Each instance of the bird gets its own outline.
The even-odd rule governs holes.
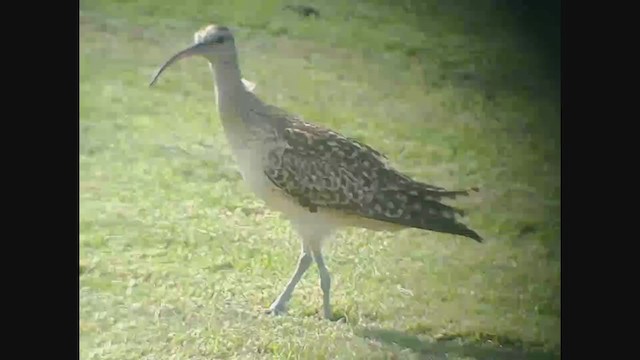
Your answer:
[[[362,142],[263,101],[247,86],[240,69],[234,35],[228,26],[209,24],[194,33],[194,43],[172,56],[157,69],[149,85],[153,86],[165,70],[178,61],[192,56],[207,59],[212,74],[217,110],[226,139],[243,180],[249,189],[272,210],[284,215],[300,238],[301,248],[295,269],[285,286],[265,312],[276,315],[285,313],[295,288],[313,261],[318,268],[322,295],[322,317],[331,320],[333,316],[330,298],[332,277],[323,256],[323,244],[339,230],[348,227],[391,232],[411,228],[466,237],[482,243],[484,238],[459,220],[465,212],[443,202],[478,191],[477,187],[454,191],[415,180],[395,168],[384,154]]]

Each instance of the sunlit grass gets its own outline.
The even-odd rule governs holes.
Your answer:
[[[526,91],[507,91],[488,80],[480,87],[477,79],[493,77],[475,62],[496,54],[498,45],[487,41],[470,50],[456,23],[432,18],[443,27],[430,26],[432,36],[418,30],[415,18],[392,6],[323,5],[320,20],[306,20],[280,11],[279,1],[260,2],[262,11],[245,11],[253,2],[82,2],[80,20],[80,348],[82,359],[355,358],[470,358],[546,357],[560,350],[560,210],[558,142],[542,135],[541,124],[560,117],[553,101]],[[205,60],[193,59],[175,65],[153,89],[147,86],[153,72],[170,54],[191,42],[192,32],[211,20],[235,27],[244,76],[257,84],[256,92],[268,101],[361,140],[386,153],[397,167],[421,180],[450,188],[481,186],[480,196],[465,203],[469,210],[469,224],[488,240],[483,245],[461,238],[415,230],[389,234],[353,229],[340,233],[327,247],[325,258],[333,277],[332,299],[339,322],[320,321],[321,293],[317,271],[313,266],[294,293],[288,316],[273,318],[262,314],[293,272],[300,242],[286,221],[264,207],[243,185],[231,157],[215,111],[212,80]],[[385,35],[390,27],[409,42],[399,45]],[[515,68],[524,57],[515,55],[505,64]],[[473,75],[451,75],[461,68]],[[535,82],[534,69],[525,80]],[[532,64],[520,63],[522,73]]]

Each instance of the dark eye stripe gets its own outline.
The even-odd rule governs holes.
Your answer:
[[[226,40],[222,37],[219,37],[215,39],[214,42],[217,43],[222,43]]]

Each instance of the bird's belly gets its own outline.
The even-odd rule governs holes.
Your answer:
[[[237,164],[244,182],[250,191],[265,202],[269,206],[275,206],[281,192],[268,178],[264,172],[263,164],[259,156],[255,156],[260,152],[256,151],[251,152],[247,151],[240,151],[236,153]]]
[[[265,151],[255,149],[251,151],[246,147],[243,148],[237,147],[234,153],[237,165],[242,176],[244,182],[248,189],[264,202],[267,207],[274,211],[281,213],[287,218],[304,222],[311,222],[329,227],[342,226],[354,226],[354,222],[360,224],[363,220],[356,217],[347,216],[343,213],[326,209],[319,209],[313,212],[302,206],[298,202],[272,183],[264,172],[264,166],[261,154],[266,153]]]
[[[263,173],[257,173],[252,170],[246,170],[242,172],[243,180],[249,189],[251,191],[257,196],[263,200],[266,201],[272,196],[272,192],[276,191],[277,189],[269,180]]]
[[[299,204],[296,200],[285,194],[282,190],[278,188],[265,176],[263,172],[259,172],[254,169],[245,168],[241,171],[245,183],[248,187],[258,198],[262,200],[269,209],[280,213],[290,220],[296,221],[298,223],[307,223],[317,227],[330,229],[341,227],[362,227],[376,231],[394,231],[403,228],[393,224],[363,218],[356,215],[350,215],[343,212],[327,209],[319,209],[313,212]]]
[[[298,215],[302,212],[309,212],[299,205],[295,200],[288,196],[280,189],[273,184],[264,173],[262,165],[259,159],[253,158],[239,154],[238,162],[238,166],[244,182],[249,190],[265,203],[266,206],[273,210],[280,212],[289,217]]]

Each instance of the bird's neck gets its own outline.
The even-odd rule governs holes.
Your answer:
[[[219,107],[228,105],[227,102],[235,102],[246,93],[245,88],[242,82],[242,76],[239,67],[236,54],[230,54],[214,63],[209,63],[215,76],[214,80],[216,89],[218,104]]]
[[[239,67],[236,54],[230,54],[221,59],[210,63],[214,77],[217,105],[220,118],[226,134],[233,146],[240,146],[248,129],[243,118],[243,110],[245,107],[248,93],[242,81],[242,76]]]

